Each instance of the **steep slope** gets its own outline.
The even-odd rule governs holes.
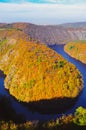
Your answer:
[[[30,37],[40,41],[46,44],[66,44],[68,42],[78,40],[86,40],[86,22],[84,22],[80,23],[67,24],[59,25],[53,25],[47,26],[49,25],[43,26],[25,23],[16,23],[12,24],[12,27],[15,28],[19,28],[21,29],[30,36]]]
[[[36,101],[52,99],[65,98],[74,98],[78,96],[81,91],[83,87],[83,83],[81,74],[80,73],[76,67],[72,64],[68,62],[60,55],[46,46],[41,44],[39,44],[35,41],[30,41],[30,37],[28,41],[25,41],[27,40],[21,38],[20,35],[21,34],[25,36],[27,37],[26,33],[25,35],[21,32],[23,31],[18,31],[15,35],[16,31],[10,30],[6,30],[6,35],[5,34],[5,32],[0,34],[3,35],[7,36],[4,40],[1,40],[0,45],[0,69],[3,70],[6,75],[7,75],[5,81],[5,88],[7,88],[11,94],[19,100],[25,102]],[[19,36],[16,39],[15,36]],[[10,36],[7,34],[11,34]]]
[[[40,25],[36,25],[29,23],[21,23],[5,24],[0,24],[1,27],[4,28],[2,27],[9,28],[13,28],[22,30],[32,38],[37,40],[38,41],[39,41],[46,44],[66,44],[68,42],[78,40],[86,40],[86,22],[81,22],[83,23],[76,23],[57,25],[44,25],[46,26]]]
[[[48,44],[59,44],[57,43],[62,44],[66,42],[70,41],[71,38],[67,31],[64,27],[60,26],[43,26],[39,25],[27,24],[27,26],[24,28],[21,27],[21,24],[23,26],[24,23],[24,27],[26,25],[24,22],[23,24],[19,23],[14,23],[16,24],[12,24],[13,28],[20,28],[21,29],[32,38],[33,38],[43,43]]]
[[[74,58],[81,61],[82,62],[86,64],[86,41],[77,41],[75,42],[71,42],[65,45],[64,49],[66,53],[67,53]]]
[[[22,31],[18,29],[14,28],[0,28],[0,40],[12,38],[18,40],[19,38],[23,39],[27,41],[29,37],[29,36]]]
[[[18,44],[20,39],[24,39],[22,40],[27,41],[31,38],[27,37],[29,36],[27,35],[23,32],[19,30],[13,29],[4,29],[6,28],[0,30],[0,57],[4,57],[1,59],[0,60],[0,67],[2,70],[3,62],[7,67],[8,65],[9,55],[11,55],[14,51],[15,46]]]

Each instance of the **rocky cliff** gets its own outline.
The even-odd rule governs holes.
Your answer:
[[[49,25],[45,26],[36,25],[27,23],[14,23],[10,25],[7,25],[7,27],[9,27],[23,30],[26,33],[32,38],[33,38],[44,43],[49,44],[64,44],[71,41],[80,40],[86,40],[86,28],[85,23],[81,24],[83,23],[79,24],[81,23],[78,24],[77,22],[77,27],[75,26],[76,24],[71,24],[71,25],[70,27],[68,23],[68,27],[66,23],[66,26],[62,25],[47,26]]]
[[[14,28],[22,30],[26,33],[32,38],[36,39],[37,41],[41,41],[42,43],[49,44],[66,44],[67,42],[79,40],[86,40],[86,25],[85,27],[86,23],[84,22],[82,23],[67,24],[59,25],[36,25],[28,23],[21,23],[5,24],[0,24],[0,27],[10,28]]]

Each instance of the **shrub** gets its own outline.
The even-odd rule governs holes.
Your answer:
[[[80,107],[76,109],[75,114],[74,123],[78,124],[79,125],[86,125],[86,109],[82,107]]]
[[[71,50],[72,48],[73,50],[75,46],[70,46],[69,49]]]
[[[58,68],[60,68],[64,66],[64,61],[58,61]]]

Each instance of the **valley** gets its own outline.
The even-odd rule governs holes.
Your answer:
[[[49,26],[45,25],[37,25],[26,23],[17,23],[7,24],[3,23],[5,24],[0,24],[0,70],[2,70],[4,74],[0,74],[1,80],[0,78],[1,94],[1,100],[4,93],[12,100],[10,100],[16,110],[18,105],[20,107],[19,111],[24,112],[22,111],[29,111],[29,113],[32,117],[36,121],[35,114],[32,114],[33,111],[36,112],[39,122],[52,119],[55,120],[59,116],[63,123],[67,116],[64,117],[63,121],[62,113],[67,114],[70,119],[72,123],[78,124],[77,121],[76,116],[70,115],[71,113],[73,114],[81,110],[86,114],[85,107],[86,107],[85,100],[85,94],[86,90],[85,83],[86,85],[85,75],[85,71],[84,71],[86,67],[85,63],[85,55],[86,25],[82,26],[84,24],[73,24]],[[77,118],[81,117],[77,114]],[[27,121],[31,120],[27,117]],[[66,51],[70,56],[65,53]],[[33,124],[31,121],[31,127]],[[4,80],[4,85],[2,84]],[[26,113],[25,117],[28,114]],[[70,57],[76,58],[74,59]],[[82,61],[80,62],[76,60]],[[80,108],[78,107],[83,106]],[[30,108],[27,110],[25,109]],[[78,50],[78,54],[77,51],[75,51]],[[45,118],[42,117],[45,116]],[[20,117],[17,118],[20,119]],[[23,120],[26,121],[26,119]]]
[[[22,30],[25,33],[29,35],[32,39],[35,39],[40,42],[44,44],[50,45],[57,44],[65,44],[72,41],[81,40],[86,40],[86,23],[84,22],[80,23],[73,23],[69,24],[53,25],[37,25],[29,23],[20,23],[4,24],[0,24],[1,29],[2,28],[13,29],[11,28],[16,29]]]

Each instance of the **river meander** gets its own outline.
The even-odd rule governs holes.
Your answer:
[[[59,115],[57,110],[57,114],[41,114],[38,112],[34,111],[34,112],[32,111],[23,104],[19,102],[10,95],[8,91],[4,88],[4,78],[1,74],[0,79],[0,95],[3,95],[9,98],[13,108],[15,109],[16,113],[21,114],[23,114],[25,118],[25,120],[32,120],[30,121],[37,120],[41,120],[43,121],[48,120],[55,119],[62,114],[64,113],[63,112],[60,114]],[[74,106],[71,107],[73,108],[67,109],[67,110],[64,114],[66,114],[73,113],[77,107],[82,106],[86,108],[86,70],[85,72],[86,68],[86,65],[82,63],[81,62],[76,60],[73,58],[72,58],[65,53],[64,50],[64,46],[62,45],[54,45],[49,47],[53,49],[56,51],[60,54],[70,62],[74,64],[79,70],[81,73],[83,77],[84,83],[84,88],[82,92]]]

